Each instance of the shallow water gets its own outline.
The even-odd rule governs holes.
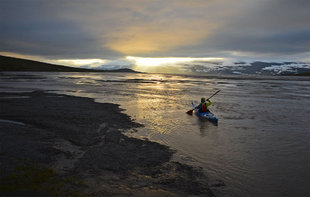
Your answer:
[[[169,146],[177,151],[174,159],[193,165],[202,167],[212,182],[216,180],[223,180],[226,186],[213,189],[220,196],[310,196],[309,182],[310,181],[310,78],[297,77],[217,76],[195,76],[151,74],[100,73],[1,73],[0,77],[0,91],[22,91],[45,90],[53,92],[94,98],[98,102],[110,102],[120,104],[122,108],[138,122],[143,123],[145,127],[130,135],[140,138],[146,137]],[[201,97],[208,97],[217,90],[222,91],[212,99],[213,103],[209,109],[220,119],[217,126],[184,113],[192,108],[191,104],[192,100],[197,104]]]

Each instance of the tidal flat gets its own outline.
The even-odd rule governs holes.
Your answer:
[[[96,103],[93,99],[50,93],[39,91],[21,93],[0,93],[0,145],[0,166],[1,170],[0,179],[0,194],[6,196],[113,196],[185,196],[189,195],[208,196],[214,196],[206,177],[200,168],[190,166],[170,160],[175,151],[167,146],[145,139],[138,139],[125,135],[126,132],[135,132],[135,129],[144,125],[136,123],[127,115],[122,110],[117,104],[103,103]]]

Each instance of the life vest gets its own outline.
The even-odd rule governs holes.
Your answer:
[[[203,103],[202,103],[200,108],[199,111],[200,113],[207,112],[209,111],[207,107],[207,103],[205,102]]]

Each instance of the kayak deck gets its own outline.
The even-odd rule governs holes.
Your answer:
[[[197,110],[199,109],[194,109],[194,111],[196,115],[197,116],[201,118],[206,119],[213,123],[217,125],[218,123],[218,119],[214,114],[209,111],[210,112],[203,112],[201,113]],[[193,106],[195,105],[193,104],[192,104]]]
[[[207,112],[199,113],[198,110],[195,110],[195,114],[199,117],[204,118],[208,120],[217,125],[218,124],[218,120],[216,116],[210,112]]]

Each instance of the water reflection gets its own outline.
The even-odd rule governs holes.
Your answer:
[[[175,87],[168,83],[165,75],[151,75],[150,78],[151,81],[155,81],[157,83],[139,83],[135,84],[136,91],[133,96],[135,98],[129,102],[127,108],[128,112],[148,126],[152,132],[150,135],[152,135],[154,131],[155,133],[166,134],[173,132],[173,129],[171,129],[170,125],[177,122],[176,116],[171,115],[172,111],[176,109],[178,105],[178,99],[177,95],[181,92],[180,89]],[[170,76],[168,80],[177,80]]]
[[[199,126],[200,135],[201,137],[205,137],[208,133],[210,130],[210,128],[215,126],[214,124],[205,119],[201,118],[197,118],[197,123]]]
[[[73,95],[94,98],[98,102],[105,102],[116,103],[137,121],[146,126],[133,134],[137,137],[147,137],[152,140],[168,145],[183,155],[182,162],[191,162],[205,169],[210,179],[223,179],[226,185],[225,189],[228,196],[280,196],[282,189],[287,188],[288,196],[309,196],[308,185],[310,175],[309,166],[309,120],[310,112],[308,106],[310,106],[310,81],[305,78],[297,78],[270,77],[266,78],[246,76],[231,77],[185,76],[179,76],[158,74],[93,73],[91,74],[69,73],[26,73],[22,74],[8,74],[0,76],[0,91],[23,91],[44,90]],[[212,94],[217,89],[221,90],[220,94],[213,98],[210,110],[218,117],[220,122],[218,127],[207,121],[201,121],[197,116],[189,116],[185,112],[192,109],[191,102]]]

